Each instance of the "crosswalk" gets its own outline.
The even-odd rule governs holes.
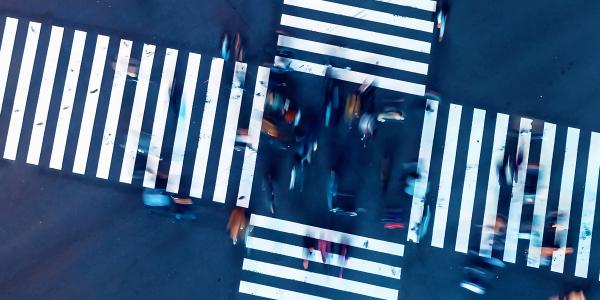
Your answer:
[[[380,299],[398,299],[398,291],[394,288],[401,277],[401,268],[396,266],[398,258],[404,255],[404,245],[284,220],[260,215],[253,214],[249,220],[253,230],[246,240],[246,246],[249,252],[242,264],[243,273],[239,288],[240,295],[251,295],[271,299],[348,299],[359,296],[365,296]],[[343,244],[350,247],[348,259],[334,251],[327,255],[324,262],[317,247],[309,254],[306,249],[306,245],[302,245],[302,240],[307,238],[332,242],[337,246]],[[307,270],[302,269],[302,262],[305,258],[310,262]],[[340,268],[348,270],[343,277],[337,275]],[[368,252],[379,254],[373,257]],[[361,256],[369,259],[358,258]]]
[[[434,24],[431,20],[436,9],[436,1],[388,0],[364,1],[338,0],[334,1],[318,0],[307,1],[299,0],[283,0],[284,8],[280,23],[286,31],[278,35],[277,45],[283,49],[289,49],[294,51],[293,57],[275,56],[275,62],[295,71],[320,76],[326,76],[336,79],[360,84],[369,79],[374,79],[373,85],[384,89],[421,96],[425,94],[425,85]]]
[[[96,33],[42,24],[38,22],[6,17],[2,31],[2,43],[0,47],[0,128],[4,145],[3,158],[9,160],[25,160],[27,164],[44,166],[83,175],[151,188],[165,188],[168,192],[200,198],[210,198],[223,204],[227,199],[238,199],[236,204],[248,208],[253,179],[264,103],[269,80],[270,68],[248,66],[239,62],[229,64],[219,58],[205,58],[201,54],[132,41]],[[250,133],[250,146],[242,153],[233,151],[238,127],[247,128]],[[204,189],[208,183],[214,190],[212,195]],[[253,85],[255,93],[247,93],[248,87]],[[166,185],[157,185],[164,178]],[[229,184],[238,180],[241,184]]]
[[[551,258],[547,264],[552,272],[564,273],[566,263],[575,266],[569,269],[575,276],[587,278],[591,270],[592,239],[600,166],[600,134],[532,119],[499,113],[490,113],[478,108],[469,109],[456,104],[427,100],[427,109],[424,114],[418,162],[422,175],[416,182],[412,200],[407,241],[428,243],[437,248],[452,247],[458,252],[478,251],[481,256],[489,257],[500,248],[500,258],[509,263],[525,263],[529,267],[540,268],[544,256]],[[433,223],[430,236],[422,237],[418,235],[418,228],[423,216],[425,206],[431,207]],[[511,185],[502,185],[505,161],[517,161]],[[499,216],[505,216],[504,242],[494,238]],[[544,251],[548,245],[559,247],[548,253]],[[569,246],[574,249],[573,255],[565,255]],[[547,216],[552,212],[557,217],[551,222]]]

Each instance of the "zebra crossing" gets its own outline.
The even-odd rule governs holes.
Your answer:
[[[201,54],[147,44],[101,34],[42,24],[38,22],[6,17],[2,31],[2,43],[0,47],[0,130],[5,131],[3,158],[9,160],[25,160],[27,164],[38,165],[106,180],[110,179],[129,184],[139,184],[147,188],[157,188],[157,182],[166,176],[166,191],[198,198],[213,198],[214,202],[224,203],[226,199],[235,198],[239,206],[248,207],[253,179],[264,103],[269,80],[270,69],[262,67],[249,68],[245,63],[228,64],[220,58],[205,58]],[[249,129],[250,141],[243,154],[233,150],[239,126]],[[208,183],[215,189],[212,196],[204,190]],[[136,171],[143,172],[143,179],[137,183]],[[253,95],[246,92],[251,84],[255,84]],[[223,99],[225,91],[230,91],[229,99]],[[239,186],[231,183],[239,179]]]
[[[326,76],[336,79],[360,84],[369,79],[374,79],[374,86],[394,91],[420,96],[424,96],[426,89],[425,85],[434,24],[431,20],[436,9],[436,1],[392,0],[379,0],[365,3],[347,0],[336,1],[316,0],[309,1],[295,0],[283,0],[284,8],[280,23],[287,31],[278,35],[277,46],[283,49],[294,50],[293,58],[280,56],[275,57],[275,64],[282,65],[295,71],[320,76]]]
[[[470,250],[478,251],[481,256],[490,257],[494,251],[501,251],[500,256],[506,263],[525,263],[528,267],[541,268],[544,255],[550,259],[546,264],[552,272],[563,273],[567,263],[575,266],[567,269],[576,276],[586,278],[599,267],[592,259],[592,241],[600,165],[600,134],[533,119],[498,113],[490,113],[478,108],[468,109],[456,104],[427,100],[427,108],[424,115],[418,162],[418,167],[422,175],[416,182],[412,200],[407,241],[429,243],[435,248],[454,247],[456,252],[466,253]],[[419,237],[418,230],[426,205],[431,207],[433,223],[430,237]],[[505,162],[512,159],[517,161],[511,185],[502,185]],[[504,242],[494,237],[500,216],[506,216]],[[555,212],[556,219],[549,223],[548,214]],[[570,247],[575,253],[566,256]],[[549,253],[547,244],[553,245]]]
[[[250,220],[252,231],[245,241],[249,253],[242,263],[243,273],[239,288],[240,295],[251,295],[271,299],[323,299],[342,298],[349,299],[358,295],[381,299],[398,299],[398,291],[394,288],[401,276],[401,268],[396,266],[398,258],[404,255],[403,245],[284,220],[260,215],[252,214]],[[317,247],[311,253],[307,253],[305,245],[299,246],[305,238],[328,241],[339,245],[343,244],[351,247],[347,259],[341,255],[329,253],[324,262]],[[302,262],[306,258],[310,263],[307,270],[302,269]],[[337,275],[340,268],[348,270],[343,277]],[[378,255],[368,255],[374,252]],[[360,256],[369,258],[363,260]]]

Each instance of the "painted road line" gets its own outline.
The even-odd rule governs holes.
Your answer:
[[[515,263],[518,243],[518,238],[520,231],[521,217],[528,164],[529,151],[531,138],[532,120],[525,118],[521,118],[517,151],[514,158],[521,161],[516,170],[516,181],[513,185],[512,190],[512,194],[509,211],[508,219],[506,227],[506,232],[503,261]]]
[[[337,36],[391,47],[425,53],[429,54],[431,49],[431,44],[428,42],[397,36],[371,31],[351,27],[314,20],[305,18],[282,14],[280,24],[286,26],[315,32]]]
[[[238,122],[244,90],[244,84],[247,68],[245,63],[236,62],[232,83],[231,91],[228,103],[227,115],[224,129],[219,161],[215,185],[215,189],[213,197],[213,201],[217,202],[224,203],[226,199],[228,185],[237,131]]]
[[[140,64],[132,107],[131,117],[129,125],[120,175],[119,181],[125,183],[131,183],[134,171],[135,164],[139,147],[139,142],[148,92],[153,64],[156,48],[154,45],[144,44]]]
[[[240,281],[239,292],[242,293],[251,295],[268,299],[286,299],[309,300],[328,300],[328,298],[324,298],[306,294],[283,289],[277,288],[272,287],[260,284],[252,283],[245,281]]]
[[[190,191],[190,196],[198,198],[202,197],[203,190],[208,160],[214,123],[218,100],[224,62],[221,58],[212,58],[210,73],[208,83],[206,99],[204,105],[202,118],[196,153]]]
[[[540,264],[541,253],[546,214],[547,207],[548,189],[550,182],[551,171],[556,131],[556,125],[551,123],[545,123],[544,127],[540,158],[539,163],[538,177],[536,191],[533,215],[530,241],[528,255],[527,265],[531,267],[539,268]]]
[[[18,19],[7,17],[5,23],[4,30],[2,38],[2,43],[0,49],[0,112],[1,114],[5,92],[12,55],[18,22]]]
[[[96,176],[99,178],[107,179],[109,174],[116,133],[124,90],[130,58],[132,42],[127,40],[121,39],[117,59],[114,70],[114,75],[108,110],[103,135],[102,144],[99,157]]]
[[[317,227],[270,217],[252,214],[250,220],[250,225],[291,234],[329,241],[340,244],[345,244],[349,246],[364,249],[388,254],[398,256],[403,256],[404,252],[404,245],[351,234]]]
[[[248,132],[251,147],[246,147],[244,153],[244,158],[241,175],[237,201],[236,205],[242,207],[248,207],[250,199],[254,176],[257,154],[260,138],[263,115],[268,86],[270,72],[270,68],[259,67],[257,73],[257,77],[255,85],[253,101],[249,124]]]
[[[436,5],[437,5],[436,1],[424,0],[375,0],[377,1],[387,3],[404,6],[415,8],[428,11],[435,12],[436,10]]]
[[[62,27],[52,26],[45,63],[36,109],[31,136],[28,150],[27,163],[35,165],[38,165],[42,146],[47,118],[54,82],[63,35],[64,30]]]
[[[176,131],[168,180],[166,191],[174,193],[178,193],[180,184],[182,170],[191,118],[192,111],[195,95],[196,87],[201,59],[201,54],[189,53],[186,74],[181,98]]]
[[[474,109],[468,148],[467,158],[460,210],[455,251],[465,253],[467,253],[468,249],[469,239],[472,221],[472,216],[475,198],[476,188],[477,184],[482,141],[485,121],[486,111],[479,109]]]
[[[445,235],[448,212],[454,169],[458,139],[461,118],[462,106],[454,104],[450,104],[449,114],[445,140],[444,151],[442,160],[441,173],[434,219],[431,245],[439,248],[443,248]]]
[[[600,133],[592,132],[589,153],[583,202],[578,244],[577,251],[577,257],[575,269],[575,276],[585,278],[587,278],[590,254],[594,220],[600,168],[600,137]]]
[[[87,92],[82,118],[73,167],[73,172],[79,174],[84,174],[85,172],[94,123],[99,96],[109,43],[109,36],[98,35],[97,38]]]
[[[5,159],[15,160],[17,153],[22,126],[24,114],[26,106],[31,78],[39,37],[41,25],[40,23],[30,22],[28,28],[24,50],[15,94],[13,107],[8,131],[6,141],[4,156]]]
[[[318,0],[307,1],[303,0],[285,0],[284,4],[323,12],[333,14],[375,22],[400,27],[431,33],[433,32],[434,24],[430,21],[396,15],[384,12],[346,5],[333,2]]]
[[[254,260],[246,258],[243,261],[242,269],[248,271],[284,279],[299,281],[313,285],[325,287],[342,291],[371,297],[379,299],[385,299],[396,300],[398,296],[398,291],[393,289],[378,286],[361,282],[302,270]]]
[[[555,244],[559,245],[559,249],[553,252],[551,268],[553,272],[563,273],[566,247],[568,233],[570,214],[574,183],[575,173],[577,162],[577,156],[580,132],[579,129],[568,127],[567,134],[561,183],[558,208],[557,229],[555,233]]]
[[[167,48],[163,67],[161,80],[159,88],[150,143],[148,151],[146,168],[143,182],[143,186],[149,188],[154,188],[158,171],[164,134],[169,107],[171,93],[178,54],[178,50]]]
[[[320,251],[316,248],[309,254],[304,247],[297,246],[255,237],[249,236],[246,241],[246,247],[250,249],[273,253],[299,259],[305,259],[319,263],[323,263]],[[351,257],[346,260],[344,257],[334,253],[330,253],[325,264],[377,275],[396,279],[400,279],[401,272],[401,268],[389,265]]]
[[[434,100],[428,99],[426,104],[427,108],[424,115],[424,120],[421,138],[417,170],[420,176],[416,181],[413,194],[408,230],[407,240],[418,243],[420,238],[418,234],[423,217],[424,202],[428,187],[428,176],[434,138],[439,102]]]
[[[500,185],[498,173],[498,165],[503,165],[509,120],[509,116],[504,114],[498,113],[496,117],[492,156],[489,174],[482,230],[479,255],[485,257],[491,257],[493,244],[494,230],[497,214]],[[467,249],[465,244],[464,251],[460,251],[466,253]]]
[[[424,96],[425,92],[425,85],[383,77],[375,76],[365,73],[344,69],[309,62],[296,59],[285,58],[277,56],[275,58],[276,64],[284,65],[295,71],[311,74],[318,76],[328,76],[335,79],[361,84],[367,79],[374,78],[373,86],[386,89],[420,96]],[[329,67],[329,72],[327,71]]]
[[[379,54],[332,45],[309,40],[280,35],[278,37],[278,46],[309,52],[341,58],[374,65],[425,75],[428,73],[428,64]]]

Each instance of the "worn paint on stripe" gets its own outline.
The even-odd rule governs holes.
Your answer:
[[[260,284],[252,283],[245,281],[240,281],[239,292],[242,293],[264,298],[271,299],[280,299],[315,300],[328,300],[328,298],[324,298],[306,294],[269,286],[264,285]]]
[[[462,106],[451,103],[449,111],[448,121],[445,139],[444,151],[440,175],[440,179],[432,233],[431,245],[439,248],[443,248],[445,235],[449,204],[451,193],[452,184],[458,139],[460,124],[462,110]]]
[[[94,123],[99,96],[109,43],[109,36],[98,35],[97,38],[93,60],[86,96],[77,146],[73,168],[73,173],[84,174],[85,172]]]
[[[248,133],[250,140],[251,148],[246,147],[244,153],[244,158],[241,175],[237,201],[236,205],[247,208],[249,205],[253,182],[257,155],[259,145],[264,108],[267,92],[270,72],[270,68],[258,67],[257,78],[255,86],[252,108],[249,124]]]
[[[37,165],[39,162],[40,155],[43,142],[46,123],[55,77],[64,30],[62,27],[52,26],[44,68],[37,104],[32,130],[28,152],[27,163]]]
[[[1,114],[5,92],[12,55],[18,22],[18,19],[7,17],[5,23],[4,30],[2,38],[2,43],[0,49],[0,112]]]
[[[20,69],[14,100],[11,117],[6,140],[6,144],[4,154],[5,159],[15,160],[17,153],[22,126],[28,95],[31,78],[39,37],[41,27],[41,23],[30,22],[28,28],[23,56]]]
[[[387,3],[404,6],[415,8],[428,11],[435,12],[436,10],[436,5],[437,5],[436,1],[424,0],[375,0],[377,1]]]
[[[144,44],[139,69],[134,97],[132,107],[131,117],[129,125],[120,175],[119,182],[131,183],[134,171],[135,164],[139,147],[139,141],[142,128],[144,114],[150,81],[153,64],[156,48],[154,45]]]
[[[218,100],[224,62],[221,58],[213,58],[211,65],[206,98],[204,105],[202,118],[196,153],[193,173],[190,190],[190,196],[198,198],[202,197],[208,159],[211,142],[214,123]]]

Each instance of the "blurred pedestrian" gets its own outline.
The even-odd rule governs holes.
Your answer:
[[[348,245],[343,242],[340,244],[339,253],[339,257],[341,261],[339,262],[340,264],[339,278],[343,278],[343,271],[349,257],[348,256],[348,252],[349,248]]]
[[[329,241],[320,239],[319,241],[318,239],[318,249],[320,252],[323,263],[326,263],[328,257],[330,252],[331,252],[332,243]]]
[[[232,210],[227,226],[228,231],[229,229],[231,239],[232,239],[234,245],[237,244],[238,238],[243,238],[248,226],[248,222],[245,215],[245,209],[240,207],[236,207]]]
[[[315,248],[315,239],[306,235],[305,235],[303,239],[304,249],[305,247],[305,251],[304,253],[305,257],[303,261],[303,267],[305,270],[308,269],[309,263],[309,259],[313,254],[313,252]]]

